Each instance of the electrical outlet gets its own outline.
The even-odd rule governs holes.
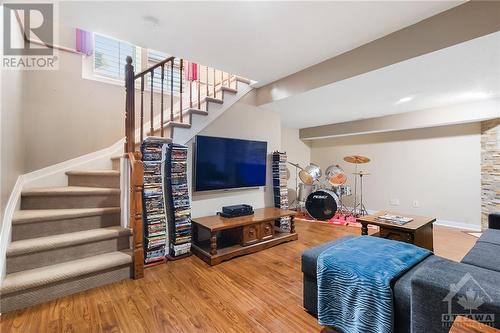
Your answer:
[[[389,203],[391,204],[389,205],[395,206],[399,206],[400,204],[400,203],[399,199],[391,199]]]
[[[414,200],[412,206],[414,207],[412,208],[416,208],[420,207],[420,204],[418,200]]]

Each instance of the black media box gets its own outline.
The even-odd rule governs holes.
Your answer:
[[[222,212],[217,213],[223,217],[229,218],[254,214],[253,207],[249,205],[241,204],[242,205],[225,206],[222,208]]]

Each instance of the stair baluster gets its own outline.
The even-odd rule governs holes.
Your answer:
[[[206,68],[206,96],[209,96],[209,69],[207,65]]]
[[[190,89],[189,96],[189,107],[191,108],[193,107],[192,94],[193,93],[192,89],[193,91],[192,87],[193,89],[192,82],[192,77],[190,77],[189,80],[189,85]],[[191,64],[190,65],[191,67]]]
[[[170,121],[173,122],[174,116],[174,111],[173,100],[174,96],[173,85],[174,65],[174,61],[172,60],[170,63],[170,105]]]
[[[144,77],[141,77],[141,91],[140,110],[140,125],[141,123],[140,130],[140,140],[142,143],[143,139],[143,135],[144,129],[143,123],[144,124],[144,81]]]
[[[161,108],[160,123],[160,127],[161,137],[164,137],[164,64],[162,64],[161,69]],[[141,140],[142,142],[142,137]]]
[[[213,96],[214,98],[218,97],[216,95],[216,70],[217,69],[213,68]]]
[[[200,67],[201,67],[198,63],[197,66],[197,81],[198,103],[198,109],[201,109],[201,94],[200,77],[201,76]]]
[[[153,110],[154,99],[153,95],[154,89],[153,85],[154,79],[154,69],[150,74],[150,83],[151,81],[150,88],[150,132],[150,136],[153,136],[154,134],[154,108]],[[142,144],[142,139],[141,142]]]
[[[183,109],[182,105],[183,99],[183,79],[182,81],[183,75],[183,59],[180,59],[179,75],[180,85],[180,89],[179,87],[180,93],[180,101],[179,105],[180,117],[180,121],[182,124],[183,120]]]

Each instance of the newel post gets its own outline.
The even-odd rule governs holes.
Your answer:
[[[126,60],[125,71],[126,104],[125,105],[125,134],[126,140],[124,149],[125,153],[131,152],[135,152],[135,79],[134,68],[132,64],[132,57],[127,56]]]

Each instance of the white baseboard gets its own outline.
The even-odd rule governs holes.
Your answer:
[[[6,273],[6,252],[9,245],[11,241],[11,233],[12,219],[15,211],[19,209],[21,192],[24,186],[25,179],[24,175],[20,175],[17,180],[12,191],[5,208],[0,235],[0,284],[2,283],[5,277]]]
[[[435,225],[448,227],[455,228],[463,230],[471,231],[475,231],[477,232],[482,230],[480,225],[471,224],[441,219],[436,219]],[[373,214],[379,211],[384,211],[382,210],[377,210],[367,209],[368,214]],[[353,208],[349,207],[347,208],[350,210]],[[400,214],[404,215],[404,212]]]
[[[470,224],[452,221],[437,219],[437,221],[433,224],[435,225],[449,227],[465,230],[479,232],[481,231],[481,226]]]
[[[66,186],[67,182],[66,171],[78,169],[79,170],[86,170],[97,169],[110,170],[112,166],[111,157],[118,155],[123,153],[123,149],[124,139],[122,139],[111,146],[98,151],[87,154],[59,163],[28,173],[24,175],[24,185],[28,188],[33,188],[51,186]]]

